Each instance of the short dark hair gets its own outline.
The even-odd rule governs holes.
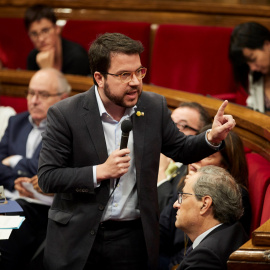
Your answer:
[[[57,19],[55,14],[53,8],[50,7],[46,5],[39,4],[31,6],[26,10],[24,18],[24,23],[27,30],[28,31],[32,23],[36,21],[40,21],[42,19],[47,19],[53,23],[54,24],[56,24]]]
[[[196,102],[183,102],[177,107],[180,108],[187,107],[196,110],[200,115],[200,125],[199,129],[201,129],[205,126],[211,124],[212,124],[212,119],[210,115],[206,109],[203,106]]]
[[[94,73],[97,71],[103,74],[106,79],[106,74],[111,64],[111,54],[123,53],[128,55],[137,54],[141,54],[144,49],[142,44],[140,41],[136,41],[125,35],[120,33],[106,33],[99,36],[91,45],[89,51],[89,57],[91,73],[94,77]],[[97,85],[97,83],[94,78],[94,83]]]
[[[270,41],[270,32],[267,28],[260,24],[255,22],[248,22],[237,25],[231,33],[229,49],[229,58],[232,64],[235,80],[239,83],[247,90],[248,86],[248,74],[250,71],[247,61],[243,54],[243,49],[248,48],[253,50],[256,49],[262,49],[265,41]],[[259,72],[253,72],[253,82],[257,81],[263,74]]]

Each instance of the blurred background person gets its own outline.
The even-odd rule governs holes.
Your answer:
[[[248,22],[237,25],[234,29],[231,35],[229,50],[229,55],[233,68],[234,76],[237,82],[240,83],[249,95],[246,101],[247,106],[263,113],[270,114],[270,33],[268,29],[259,23],[253,22]]]
[[[52,199],[47,202],[35,200],[33,192],[29,191],[24,184],[31,184],[35,191],[42,193],[38,185],[37,171],[38,169],[38,161],[42,142],[41,134],[45,129],[47,122],[47,112],[50,106],[61,100],[68,97],[70,92],[71,88],[63,74],[58,70],[51,68],[45,68],[38,71],[32,76],[27,93],[27,99],[28,111],[16,115],[10,118],[9,124],[2,141],[0,143],[0,158],[2,161],[0,165],[0,185],[4,185],[6,195],[12,195],[14,200],[19,193],[19,199],[15,199],[23,209],[23,214],[26,218],[19,230],[13,230],[9,239],[0,241],[0,269],[3,270],[31,269],[29,264],[35,252],[46,236],[48,217],[48,212]],[[7,192],[8,190],[13,192]]]
[[[198,134],[199,130],[204,126],[212,123],[212,119],[206,109],[202,107],[199,103],[193,102],[183,102],[172,112],[171,117],[175,124],[177,125],[178,129],[186,135],[194,135]],[[158,188],[158,200],[160,213],[168,203],[173,194],[173,190],[175,190],[181,177],[186,174],[186,166],[182,167],[183,163],[175,162],[171,159],[161,154],[160,157],[160,161],[157,186]]]
[[[90,70],[87,52],[85,50],[81,45],[65,39],[61,38],[61,28],[56,23],[57,19],[53,10],[51,7],[44,5],[38,4],[28,8],[25,13],[25,26],[29,36],[35,48],[29,53],[27,61],[27,70],[36,70],[47,67],[52,67],[66,74],[85,75],[90,75]]]

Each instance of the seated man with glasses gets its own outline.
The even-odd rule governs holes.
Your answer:
[[[9,239],[0,241],[0,269],[28,269],[26,267],[37,248],[44,239],[46,234],[49,206],[34,202],[30,199],[34,196],[24,187],[23,183],[27,182],[32,184],[34,189],[39,192],[37,173],[38,167],[38,161],[42,142],[41,133],[45,130],[48,109],[55,103],[68,97],[71,90],[71,88],[63,74],[58,70],[51,68],[45,68],[36,72],[32,77],[29,83],[29,87],[26,94],[28,110],[27,112],[20,113],[10,118],[6,131],[0,144],[0,185],[4,186],[6,196],[19,192],[20,198],[16,200],[24,210],[23,214],[26,218],[19,230],[13,230]],[[16,191],[14,191],[14,182],[15,186]]]
[[[195,174],[187,176],[183,191],[178,194],[178,199],[174,204],[174,208],[178,209],[176,217],[175,226],[185,232],[193,243],[191,247],[188,249],[184,258],[176,270],[195,269],[214,269],[218,270],[223,269],[227,269],[227,261],[230,255],[248,240],[248,238],[243,227],[238,221],[244,212],[242,204],[241,188],[230,174],[224,169],[220,167],[210,165],[200,168]]]
[[[0,185],[3,185],[6,190],[13,191],[14,189],[14,180],[20,176],[32,177],[37,174],[39,153],[41,148],[41,134],[45,129],[46,123],[47,111],[51,105],[69,96],[71,88],[62,73],[52,68],[48,68],[40,70],[34,74],[30,81],[26,97],[27,101],[28,111],[10,117],[9,122],[2,139],[0,143]]]
[[[177,108],[172,112],[171,117],[180,131],[187,135],[194,135],[198,134],[200,129],[207,125],[212,124],[212,119],[206,109],[199,104],[195,102],[185,102],[180,104],[178,108]],[[160,213],[168,203],[170,199],[173,195],[173,191],[176,190],[179,180],[182,176],[186,174],[186,166],[182,166],[183,164],[172,160],[161,154],[160,159],[159,171],[157,184],[158,190],[158,200]]]
[[[28,56],[27,63],[27,70],[37,70],[46,67],[52,67],[66,74],[85,75],[90,75],[90,71],[87,53],[83,47],[78,44],[62,38],[60,35],[61,31],[60,27],[56,23],[57,19],[52,8],[45,5],[38,4],[30,7],[26,10],[24,21],[26,29],[35,48]]]

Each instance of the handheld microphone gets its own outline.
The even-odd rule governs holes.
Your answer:
[[[129,136],[129,132],[132,130],[133,126],[131,121],[127,119],[123,121],[121,125],[122,134],[121,139],[120,146],[120,150],[122,149],[127,148],[128,140]],[[117,178],[115,185],[116,188],[119,182],[120,178]]]
[[[129,132],[132,130],[133,126],[131,121],[127,119],[123,121],[121,125],[122,134],[121,139],[120,146],[120,150],[126,148],[127,148],[128,140],[129,136]]]

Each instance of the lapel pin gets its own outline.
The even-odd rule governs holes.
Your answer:
[[[144,112],[137,111],[136,114],[138,116],[144,116]]]

